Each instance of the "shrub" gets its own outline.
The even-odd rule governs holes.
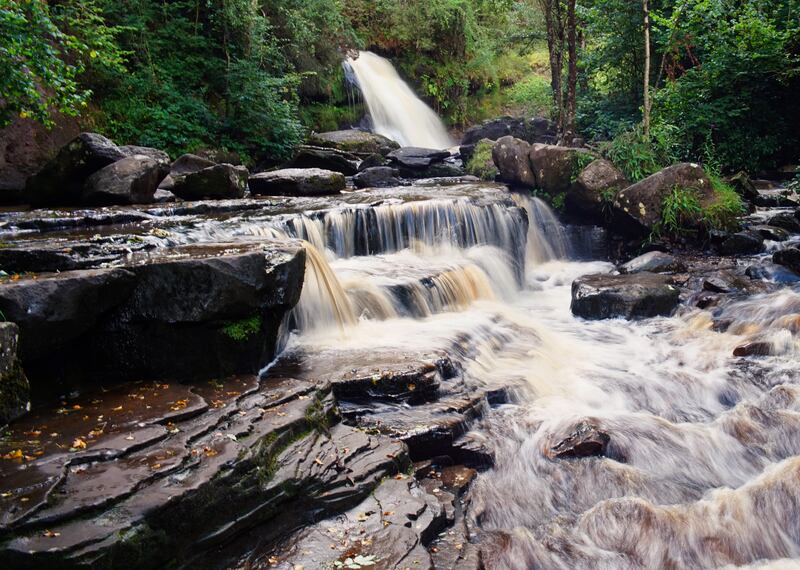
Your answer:
[[[533,75],[517,83],[509,89],[508,97],[510,103],[520,108],[525,114],[530,115],[550,117],[552,114],[552,90],[549,80],[543,76],[537,75]]]
[[[737,230],[739,225],[739,217],[745,213],[746,209],[741,197],[734,188],[725,182],[718,172],[707,172],[714,192],[714,201],[705,207],[703,213],[703,220],[710,229],[727,230]]]
[[[661,124],[652,126],[650,138],[644,136],[639,126],[619,134],[611,141],[601,147],[602,154],[617,166],[631,182],[636,182],[645,178],[676,161],[674,150],[674,135],[677,129],[671,125]]]
[[[481,140],[476,144],[473,155],[466,165],[466,172],[471,175],[481,178],[482,180],[493,181],[497,175],[498,171],[492,159],[492,154],[493,142],[486,140]]]
[[[659,234],[680,235],[684,234],[701,219],[703,211],[696,190],[689,188],[676,187],[667,195],[662,204],[661,221],[656,225],[655,233]]]

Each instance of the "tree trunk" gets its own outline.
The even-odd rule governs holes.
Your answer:
[[[651,58],[650,47],[650,32],[649,11],[648,0],[643,0],[644,18],[644,40],[645,54],[644,77],[644,89],[643,126],[644,134],[645,138],[649,138],[650,134],[650,125],[651,103],[649,90],[650,88],[650,62]]]
[[[562,77],[563,69],[564,28],[561,7],[561,0],[538,0],[545,17],[549,58],[551,73],[551,85],[555,116],[559,132],[563,131],[563,122],[565,117]]]
[[[563,137],[569,145],[575,134],[575,124],[577,93],[577,32],[576,9],[576,0],[567,0],[567,36],[568,58],[568,76],[567,97],[565,113],[565,118],[563,126]]]

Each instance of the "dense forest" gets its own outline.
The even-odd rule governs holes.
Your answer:
[[[349,49],[369,49],[390,58],[423,97],[456,129],[508,112],[568,117],[565,125],[590,142],[611,141],[608,152],[640,176],[677,159],[701,160],[725,171],[769,169],[796,160],[800,129],[800,8],[798,0],[651,0],[645,3],[616,0],[181,0],[158,2],[149,0],[1,0],[0,5],[0,125],[22,117],[49,124],[57,112],[80,116],[81,122],[123,142],[162,147],[174,155],[206,147],[235,152],[246,162],[285,158],[310,130],[329,130],[358,123],[362,113],[346,83],[341,63]],[[642,129],[645,83],[648,87],[649,128]]]

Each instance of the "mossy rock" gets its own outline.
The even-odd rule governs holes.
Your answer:
[[[16,324],[4,321],[0,326],[0,426],[26,413],[29,409],[30,403],[30,388],[28,380],[17,357],[17,349],[19,334],[19,330]]]
[[[481,139],[475,146],[471,157],[466,166],[466,172],[483,180],[489,181],[493,181],[499,173],[492,156],[492,150],[495,143],[488,139]]]

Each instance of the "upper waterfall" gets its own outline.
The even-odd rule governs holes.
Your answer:
[[[374,131],[391,139],[403,146],[412,146],[439,149],[449,148],[454,144],[442,121],[432,109],[424,103],[400,77],[390,61],[373,53],[361,51],[357,58],[348,58],[347,62],[352,69],[372,118]]]

